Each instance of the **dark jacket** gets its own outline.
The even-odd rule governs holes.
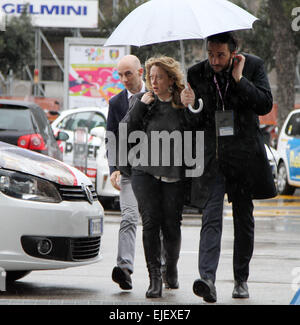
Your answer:
[[[202,98],[204,105],[203,109],[199,114],[188,113],[192,119],[198,119],[198,129],[204,130],[204,172],[202,176],[192,179],[191,204],[201,208],[205,206],[212,188],[217,169],[220,168],[226,179],[226,189],[230,202],[237,187],[249,192],[253,199],[264,199],[276,196],[276,189],[265,149],[262,135],[259,129],[259,122],[258,115],[264,115],[270,112],[273,104],[271,91],[262,60],[256,56],[245,54],[246,60],[243,72],[243,78],[237,84],[232,77],[232,70],[217,77],[223,97],[228,79],[229,84],[225,100],[225,110],[234,110],[234,118],[235,136],[216,137],[215,116],[215,110],[222,110],[222,103],[216,86],[214,82],[214,73],[207,60],[195,65],[188,70],[188,81],[193,89],[197,99]]]
[[[118,94],[110,99],[109,104],[109,108],[107,122],[107,131],[109,131],[113,132],[117,140],[118,138],[119,128],[119,123],[127,113],[129,106],[128,97],[128,93],[126,89],[125,89]],[[118,169],[115,163],[110,161],[109,162],[110,174],[111,174]],[[116,148],[107,148],[107,150],[116,150]]]
[[[186,167],[184,163],[184,131],[189,130],[185,114],[185,108],[173,108],[170,102],[161,102],[155,95],[155,100],[149,105],[140,102],[143,92],[134,96],[128,112],[121,123],[126,123],[128,135],[135,131],[142,131],[143,138],[138,139],[142,141],[137,145],[133,144],[130,148],[138,150],[131,157],[133,157],[132,164],[133,168],[137,169],[155,176],[161,176],[179,179],[185,178],[185,171]],[[161,141],[156,141],[161,137],[165,138]],[[120,170],[123,171],[120,165]],[[128,157],[130,159],[130,154]]]

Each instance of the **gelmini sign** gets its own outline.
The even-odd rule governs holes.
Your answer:
[[[66,0],[1,0],[0,4],[2,12],[7,17],[20,15],[25,11],[31,16],[33,25],[39,27],[55,27],[78,28],[96,28],[98,25],[98,0],[74,1]]]

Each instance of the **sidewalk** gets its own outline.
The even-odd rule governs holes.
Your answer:
[[[217,304],[242,305],[289,305],[300,286],[300,216],[291,215],[285,216],[281,215],[273,216],[269,213],[262,214],[260,212],[255,218],[256,227],[255,234],[255,245],[253,257],[250,266],[250,274],[248,282],[250,295],[250,299],[232,299],[231,295],[233,287],[232,262],[233,232],[233,223],[231,213],[231,207],[227,206],[224,210],[224,219],[221,256],[217,274],[217,279],[216,283],[218,298]],[[197,270],[198,250],[199,236],[201,225],[201,215],[189,214],[183,217],[182,226],[182,246],[181,255],[179,263],[179,272],[182,277],[180,280],[180,301],[193,304],[203,303],[202,299],[194,295],[192,291],[192,286],[193,280],[199,277]],[[119,218],[113,217],[107,217],[107,223],[119,223]],[[167,299],[162,303],[168,303]]]
[[[99,263],[70,269],[33,272],[17,283],[6,292],[0,294],[0,305],[94,305],[111,306],[110,308],[122,308],[119,306],[126,306],[134,310],[133,305],[148,305],[175,308],[180,309],[180,305],[219,305],[223,306],[242,305],[289,305],[300,285],[300,218],[293,216],[284,217],[280,216],[256,218],[256,230],[254,254],[250,266],[250,274],[248,282],[250,299],[232,299],[231,295],[233,288],[232,256],[233,236],[232,217],[228,216],[224,217],[221,257],[218,269],[216,284],[218,300],[216,304],[205,303],[203,299],[193,294],[192,287],[194,280],[199,277],[198,270],[198,251],[201,216],[185,217],[183,222],[182,233],[182,246],[180,258],[178,265],[180,289],[176,290],[163,290],[162,298],[156,299],[146,299],[145,295],[149,282],[145,262],[142,241],[142,226],[138,226],[137,235],[135,269],[133,276],[133,290],[126,292],[122,291],[111,279],[111,272],[116,263],[117,239],[120,218],[115,216],[108,216],[105,223],[101,251],[103,258]]]

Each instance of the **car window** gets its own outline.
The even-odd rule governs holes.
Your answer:
[[[3,130],[11,130],[28,131],[32,131],[33,129],[30,110],[27,108],[22,108],[10,106],[1,105],[0,108],[0,129]]]
[[[94,112],[84,112],[76,114],[76,118],[75,125],[76,128],[81,127],[85,127],[89,129],[90,122],[89,124],[89,122],[93,113]]]
[[[88,128],[89,133],[92,128],[100,126],[106,127],[106,119],[103,114],[96,112],[90,111],[88,112],[83,112],[75,113],[65,117],[62,121],[58,123],[57,127],[64,130],[73,131],[80,127],[84,127]]]
[[[70,114],[72,115],[67,116],[60,121],[57,125],[58,128],[64,130],[73,130],[74,116],[74,114]]]
[[[287,124],[285,131],[286,134],[290,136],[299,136],[300,138],[300,113],[294,113],[290,118]]]
[[[106,120],[104,116],[100,113],[95,112],[92,116],[89,122],[89,127],[88,125],[89,131],[93,128],[95,127],[99,127],[101,126],[106,128]]]
[[[92,112],[81,112],[79,113],[75,113],[65,117],[58,125],[58,128],[65,130],[72,131],[79,127],[85,127],[87,126],[87,122],[85,121],[88,121],[90,117]]]

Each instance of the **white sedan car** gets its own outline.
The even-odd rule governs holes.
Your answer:
[[[296,189],[300,187],[300,109],[295,109],[289,113],[282,127],[279,135],[277,149],[279,157],[278,170],[278,189],[280,194],[285,195],[293,195]]]
[[[108,112],[108,107],[83,107],[62,111],[59,117],[51,123],[55,136],[61,131],[67,133],[69,137],[67,141],[62,141],[58,140],[59,145],[63,153],[63,161],[78,168],[86,174],[90,178],[96,189],[97,194],[101,200],[110,202],[113,206],[118,200],[119,196],[119,191],[114,188],[111,183],[108,163],[106,153],[104,136],[101,138],[92,135],[92,129],[102,127],[105,131]]]
[[[15,280],[24,276],[33,270],[57,269],[83,265],[97,262],[101,259],[99,254],[103,225],[104,210],[99,202],[93,186],[89,178],[76,169],[50,157],[8,144],[0,142],[0,200],[1,212],[0,217],[1,221],[0,234],[0,290],[3,290],[3,281],[8,280]]]

